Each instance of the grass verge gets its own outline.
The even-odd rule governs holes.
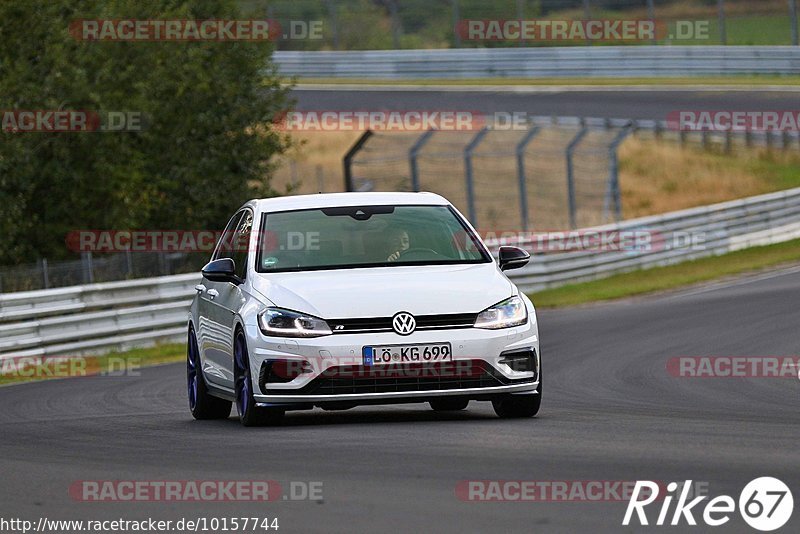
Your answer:
[[[568,285],[529,294],[535,305],[541,308],[552,308],[617,299],[651,293],[718,279],[723,277],[771,267],[792,262],[800,261],[800,239],[777,244],[751,248],[722,255],[682,263],[674,265],[641,270],[615,275],[604,279]]]
[[[9,384],[70,377],[132,375],[143,367],[183,361],[186,353],[186,344],[177,343],[175,344],[160,344],[153,347],[139,348],[121,352],[112,352],[104,355],[72,357],[68,356],[43,358],[39,357],[23,357],[0,360],[0,386]]]

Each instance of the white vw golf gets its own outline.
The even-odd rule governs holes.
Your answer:
[[[276,424],[288,410],[350,408],[357,405],[428,402],[434,410],[462,410],[472,401],[490,401],[500,417],[531,417],[539,411],[542,391],[538,328],[533,304],[502,272],[527,264],[529,253],[514,247],[501,247],[496,262],[471,225],[446,199],[431,193],[339,193],[274,198],[249,201],[231,218],[197,287],[188,321],[187,375],[190,410],[196,419],[228,418],[234,402],[243,425]]]

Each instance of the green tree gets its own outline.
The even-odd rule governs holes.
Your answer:
[[[270,61],[273,45],[267,42],[160,42],[80,41],[70,35],[69,24],[78,19],[242,19],[234,0],[28,0],[17,2],[2,0],[0,4],[0,110],[56,110],[127,111],[141,113],[146,120],[141,132],[24,133],[1,131],[0,138],[0,264],[28,263],[40,257],[53,259],[70,257],[64,237],[75,229],[220,229],[235,208],[248,198],[275,194],[269,186],[270,157],[287,149],[288,139],[270,127],[272,119],[288,107],[287,93]]]

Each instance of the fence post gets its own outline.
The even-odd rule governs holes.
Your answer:
[[[720,43],[723,45],[727,45],[726,24],[725,5],[724,0],[717,0],[718,8],[718,21],[720,37]]]
[[[363,147],[367,140],[372,136],[373,132],[370,130],[366,130],[358,139],[346,154],[343,159],[345,189],[347,192],[351,192],[355,191],[352,173],[352,159]]]
[[[584,20],[591,20],[590,0],[583,0]],[[591,45],[591,41],[587,34],[586,41],[586,46]]]
[[[299,184],[299,181],[297,169],[297,162],[291,159],[289,163],[290,169],[290,186],[292,191],[296,191]]]
[[[655,25],[655,13],[654,0],[647,0],[647,5],[648,19]],[[651,40],[651,44],[656,44],[656,38],[655,27],[654,29],[653,36]]]
[[[46,258],[41,258],[41,264],[43,284],[44,289],[49,289],[50,285],[49,281],[48,268],[48,263]]]
[[[316,168],[317,184],[319,193],[322,193],[324,189],[324,171],[322,165],[317,165]]]
[[[158,259],[160,276],[171,274],[169,272],[165,254],[163,250],[158,252]]]
[[[132,278],[133,276],[133,263],[131,250],[128,247],[125,251],[127,273],[128,277]]]
[[[635,129],[632,124],[628,124],[618,133],[609,145],[609,173],[606,196],[604,200],[603,217],[604,222],[608,214],[612,198],[614,203],[615,219],[617,221],[621,220],[622,216],[621,201],[621,195],[619,183],[618,152],[617,152],[620,145]]]
[[[409,162],[412,191],[416,192],[420,192],[420,186],[417,160],[419,152],[430,139],[435,131],[436,130],[427,130],[417,139],[409,151]]]
[[[576,228],[576,204],[574,178],[573,157],[574,151],[584,136],[588,133],[588,129],[582,121],[582,128],[574,137],[567,146],[566,151],[567,178],[568,200],[569,216],[571,228]]]
[[[454,35],[454,42],[455,48],[461,48],[461,39],[459,33],[459,16],[459,0],[452,0],[452,6],[453,22],[452,20]]]
[[[84,277],[84,283],[93,283],[94,281],[92,255],[91,251],[82,253]]]
[[[797,3],[797,0],[789,0],[790,19],[792,39],[792,44],[797,47],[799,43],[798,32]]]
[[[392,34],[393,49],[398,50],[400,47],[400,38],[399,40],[400,32],[400,21],[398,17],[397,6],[397,0],[389,0],[390,22],[391,26]]]
[[[521,218],[523,232],[527,232],[529,228],[528,203],[526,176],[524,162],[525,154],[525,150],[527,146],[538,133],[541,129],[537,126],[534,126],[525,134],[518,144],[516,148],[517,169],[519,186]]]
[[[477,227],[477,215],[474,196],[473,171],[472,166],[472,154],[474,150],[489,131],[488,127],[484,127],[473,137],[464,150],[465,174],[467,198],[469,218],[473,226]]]
[[[336,4],[331,0],[326,0],[325,2],[329,13],[331,29],[331,32],[333,36],[333,49],[338,51],[339,47],[339,35],[338,31],[337,10]]]

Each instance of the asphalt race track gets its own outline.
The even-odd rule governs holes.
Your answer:
[[[798,493],[800,486],[800,380],[765,378],[678,378],[664,370],[668,357],[690,355],[798,355],[800,274],[796,269],[665,295],[596,306],[539,313],[545,376],[543,410],[535,420],[497,420],[488,404],[471,403],[467,411],[449,415],[436,414],[425,405],[357,408],[346,412],[295,412],[283,427],[244,429],[234,418],[220,422],[193,422],[187,408],[183,365],[143,369],[141,376],[76,378],[0,388],[0,458],[3,481],[0,499],[19,518],[143,519],[149,517],[177,520],[183,517],[279,517],[281,532],[531,532],[648,531],[641,526],[621,528],[625,502],[463,502],[454,494],[457,483],[464,480],[616,481],[641,479],[708,482],[709,495],[738,495],[747,482],[759,476],[777,476]],[[77,480],[276,480],[285,488],[290,481],[322,481],[323,502],[221,503],[153,502],[125,503],[78,502],[69,497],[68,487]],[[720,531],[753,532],[737,513]],[[796,532],[800,517],[796,514],[781,531]],[[682,524],[680,531],[706,532],[712,528]],[[654,522],[660,504],[648,514]]]
[[[651,119],[666,120],[668,112],[685,110],[748,111],[769,111],[797,109],[798,93],[789,91],[713,91],[671,90],[667,91],[630,89],[624,90],[606,89],[585,91],[568,90],[562,91],[541,89],[535,92],[507,92],[474,90],[466,91],[408,90],[322,90],[305,88],[291,93],[297,102],[296,109],[300,111],[320,111],[373,110],[396,111],[427,110],[465,110],[485,113],[504,112],[523,112],[530,115],[557,116],[575,116],[632,119]]]

